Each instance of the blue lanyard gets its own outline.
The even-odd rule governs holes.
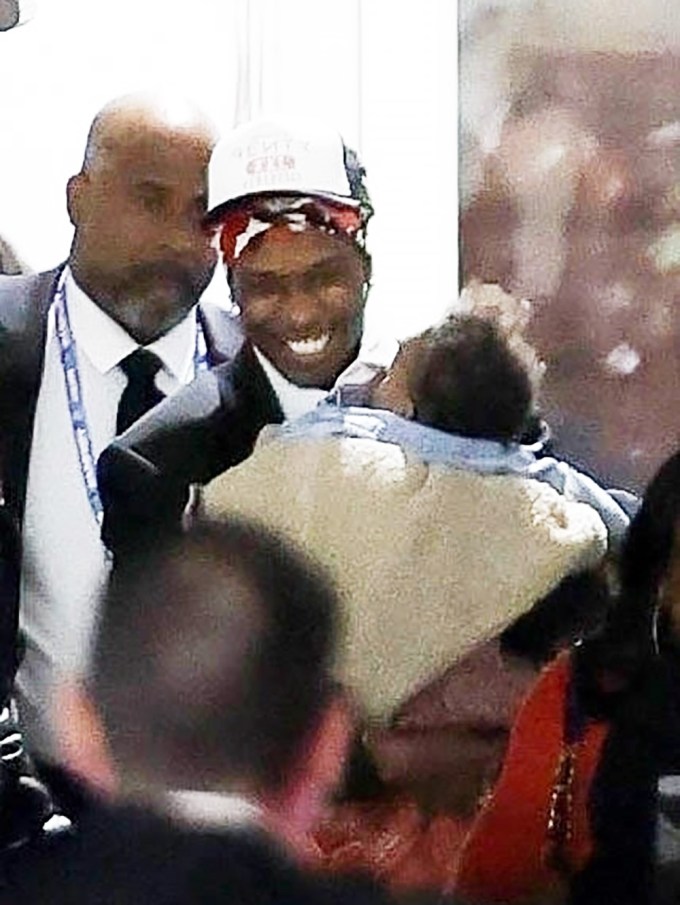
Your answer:
[[[74,439],[78,455],[80,469],[89,504],[97,523],[101,528],[104,513],[96,477],[96,464],[84,401],[77,357],[77,348],[72,332],[67,306],[65,286],[65,273],[62,272],[53,298],[56,332],[60,347],[60,354]],[[209,368],[206,339],[200,317],[196,308],[196,337],[194,355],[194,375]]]

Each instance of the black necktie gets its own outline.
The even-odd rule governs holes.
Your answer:
[[[128,383],[122,395],[119,405],[117,417],[117,434],[121,434],[150,409],[157,404],[164,398],[164,394],[156,387],[155,378],[162,365],[161,361],[153,352],[140,348],[121,361],[120,366],[128,378]]]

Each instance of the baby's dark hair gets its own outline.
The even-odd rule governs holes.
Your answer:
[[[408,387],[413,404],[416,420],[441,430],[466,436],[494,440],[506,443],[520,438],[524,432],[533,410],[534,388],[538,382],[541,366],[534,349],[516,333],[507,333],[490,319],[474,315],[450,315],[443,324],[428,331],[411,341],[415,348],[409,364]]]

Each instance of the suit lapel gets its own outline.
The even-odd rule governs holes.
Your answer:
[[[0,294],[0,402],[1,445],[3,493],[7,502],[18,517],[22,518],[35,411],[42,375],[44,359],[47,315],[61,268],[26,278],[13,278],[13,283],[2,284]]]
[[[199,304],[199,317],[206,337],[210,366],[214,367],[229,361],[233,361],[238,355],[246,341],[239,320],[214,304]]]
[[[250,394],[253,400],[257,400],[257,407],[266,423],[281,423],[285,418],[280,402],[255,354],[251,345],[246,339],[238,319],[214,305],[207,304],[199,306],[199,313],[205,333],[209,360],[211,368],[230,362],[234,364],[234,370],[230,372],[230,381],[238,374],[242,383],[246,381],[250,383]]]

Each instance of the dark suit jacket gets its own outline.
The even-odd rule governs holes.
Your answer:
[[[136,494],[135,469],[124,464],[102,491],[107,498],[120,501],[112,516],[115,525],[129,503],[132,515],[153,513],[155,496],[163,501],[158,513],[181,508],[187,483],[216,474],[248,455],[263,424],[283,418],[278,402],[235,318],[211,305],[200,308],[212,370],[202,373],[193,388],[167,409],[160,419],[162,429],[154,434],[153,453],[158,481],[144,481],[147,496]],[[20,540],[35,412],[43,369],[47,316],[61,268],[46,273],[16,277],[0,276],[0,696],[4,700],[16,671],[19,589]],[[107,454],[104,464],[118,460],[115,444]],[[54,480],[58,480],[57,462]]]
[[[5,857],[4,887],[0,888],[0,903],[29,905],[48,902],[52,905],[223,905],[280,905],[341,905],[387,905],[392,900],[382,888],[367,880],[349,880],[305,873],[258,829],[194,830],[173,823],[161,817],[130,808],[113,810],[95,807],[81,823],[80,833],[55,845],[29,849]]]
[[[189,385],[157,406],[114,441],[101,455],[97,466],[98,484],[105,513],[102,534],[106,544],[118,558],[142,547],[146,538],[155,539],[160,531],[179,526],[191,483],[205,483],[246,458],[251,452],[257,436],[264,425],[283,421],[283,410],[249,342],[238,331],[238,345],[229,359],[202,373]],[[237,331],[239,327],[232,321],[232,330]]]

